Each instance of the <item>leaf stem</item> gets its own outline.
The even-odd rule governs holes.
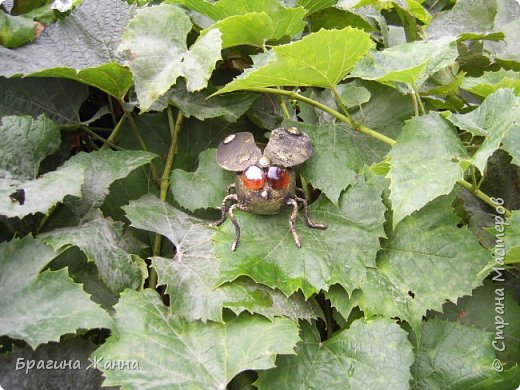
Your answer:
[[[291,99],[298,100],[316,107],[330,114],[339,120],[349,125],[358,131],[373,137],[387,144],[392,146],[396,144],[395,140],[367,127],[361,124],[356,127],[354,123],[346,116],[329,107],[295,92],[264,87],[247,88],[246,90],[253,92],[277,94],[287,96]],[[489,196],[484,193],[470,183],[460,179],[457,183],[471,192],[477,197],[492,207],[496,207],[496,206]],[[507,217],[512,216],[511,212],[507,208],[505,213]]]
[[[125,109],[124,102],[120,101],[121,106],[125,112],[125,116],[126,116],[129,122],[135,137],[136,137],[143,151],[149,151],[149,150],[140,132],[136,122],[131,112]],[[159,183],[159,178],[158,174],[157,169],[153,161],[150,161],[150,169],[152,177],[154,183]]]
[[[111,143],[113,144],[117,138],[118,138],[122,128],[126,120],[126,112],[120,119],[117,123],[115,127],[106,140],[107,142],[102,145],[100,149],[103,150],[107,149],[109,147]]]
[[[116,127],[117,122],[115,114],[114,107],[112,100],[112,97],[108,94],[107,93],[108,105],[109,103],[109,108],[111,115],[114,127],[115,125]]]
[[[416,85],[414,83],[412,86],[413,93],[416,97],[416,100],[419,106],[419,108],[422,116],[426,114],[424,106],[418,89]]]
[[[457,183],[471,192],[477,197],[483,201],[487,204],[494,208],[497,206],[491,199],[490,197],[475,187],[470,183],[464,180],[458,180]],[[512,214],[511,211],[506,208],[504,208],[506,217],[510,218]]]
[[[414,91],[412,91],[411,95],[413,106],[414,112],[414,114],[417,118],[419,115],[419,109],[418,105],[417,98]]]
[[[122,151],[124,149],[113,143],[107,139],[103,138],[93,131],[86,126],[82,124],[81,128],[88,134],[93,138],[96,139],[104,144],[103,146],[106,145],[116,150]]]
[[[342,111],[349,119],[354,125],[355,126],[352,127],[357,128],[357,124],[352,117],[349,112],[347,107],[342,103],[341,97],[338,91],[337,92],[337,87],[334,85],[331,89],[332,92],[335,98],[336,104],[340,107]]]
[[[160,181],[160,199],[164,202],[167,198],[168,192],[170,185],[170,175],[172,168],[178,141],[178,137],[184,118],[183,112],[179,111],[176,122],[174,119],[173,112],[171,106],[168,106],[167,110],[168,120],[171,136],[171,140],[163,172]],[[153,252],[153,256],[159,256],[161,251],[162,243],[162,235],[156,234],[154,239]],[[155,289],[157,282],[157,274],[154,268],[150,266],[149,273],[148,287]]]
[[[283,96],[280,95],[278,96],[279,104],[283,113],[286,118],[286,119],[290,119],[291,117]],[[280,87],[277,88],[281,89]]]
[[[248,88],[244,90],[254,92],[276,94],[286,96],[294,100],[298,100],[316,107],[326,112],[360,132],[371,136],[389,145],[394,145],[396,141],[374,130],[370,129],[363,125],[357,125],[345,115],[319,102],[301,95],[296,92],[264,87],[257,87],[253,88]]]

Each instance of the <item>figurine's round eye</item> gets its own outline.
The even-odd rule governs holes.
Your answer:
[[[244,186],[250,190],[254,191],[259,190],[263,188],[266,180],[265,172],[260,168],[254,165],[250,165],[241,175],[241,179]]]
[[[270,185],[272,189],[278,190],[282,190],[288,187],[289,183],[289,174],[286,169],[274,166],[272,166],[268,169],[267,176],[267,180]]]

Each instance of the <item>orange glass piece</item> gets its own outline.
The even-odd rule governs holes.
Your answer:
[[[290,178],[288,172],[284,169],[276,166],[272,166],[268,168],[267,176],[267,180],[271,188],[277,190],[282,190],[288,187]]]
[[[250,165],[242,174],[241,177],[242,183],[243,181],[244,186],[250,190],[255,191],[262,189],[264,187],[266,180],[266,176],[264,171],[260,168],[254,165]]]

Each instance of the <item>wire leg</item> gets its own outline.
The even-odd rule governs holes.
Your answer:
[[[238,202],[238,198],[236,194],[230,194],[226,196],[225,196],[220,206],[221,216],[218,220],[211,223],[210,226],[218,226],[222,224],[226,219],[226,214],[228,209],[227,202],[229,201]]]
[[[231,247],[232,251],[235,251],[240,239],[240,227],[238,222],[234,214],[234,210],[237,208],[241,210],[246,211],[244,207],[237,203],[236,203],[232,205],[231,205],[228,211],[229,215],[230,218],[234,226],[235,230],[235,236]]]
[[[299,248],[301,247],[301,243],[300,238],[296,230],[295,223],[298,213],[298,204],[296,200],[292,198],[288,198],[286,201],[286,204],[292,206],[293,209],[291,214],[289,218],[289,224],[290,230],[293,236],[293,238],[297,247]]]
[[[312,228],[322,229],[326,229],[327,225],[325,224],[317,223],[311,220],[309,214],[309,210],[308,205],[306,199],[298,197],[295,197],[295,200],[303,204],[304,208],[305,221],[306,221],[307,226],[311,227]]]

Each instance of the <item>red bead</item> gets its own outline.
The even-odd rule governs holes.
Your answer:
[[[271,188],[275,190],[282,190],[288,187],[290,178],[289,173],[284,169],[276,166],[272,166],[268,168],[267,176],[267,180]]]
[[[241,180],[245,187],[251,190],[256,191],[261,189],[264,187],[266,179],[265,172],[260,168],[254,165],[250,165],[241,175]]]

